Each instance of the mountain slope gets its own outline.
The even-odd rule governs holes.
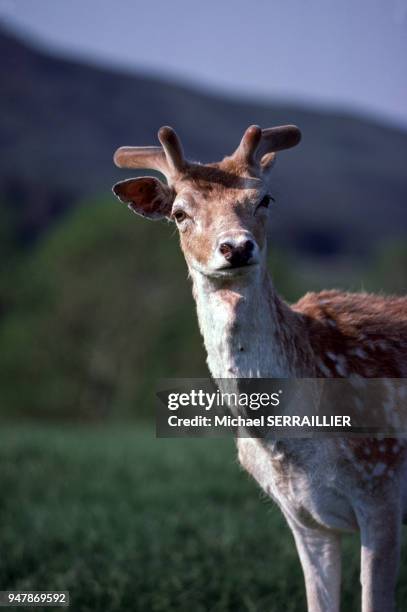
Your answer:
[[[366,253],[379,241],[401,237],[407,225],[406,197],[407,193],[407,133],[353,117],[303,109],[293,105],[262,104],[212,95],[146,76],[121,73],[47,55],[18,40],[8,33],[0,31],[0,80],[2,88],[0,122],[0,196],[15,224],[22,239],[28,240],[48,227],[50,221],[85,195],[109,191],[113,181],[130,174],[115,169],[112,163],[112,153],[117,146],[125,144],[155,144],[157,127],[164,124],[172,124],[181,136],[188,156],[203,161],[213,161],[234,150],[246,126],[255,122],[264,127],[282,123],[297,123],[303,131],[303,143],[295,150],[281,154],[275,170],[275,192],[277,204],[274,214],[273,238],[279,243],[318,255],[342,252]]]

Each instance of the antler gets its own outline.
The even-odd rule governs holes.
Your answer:
[[[141,168],[157,170],[161,172],[169,179],[186,168],[187,163],[184,157],[181,143],[176,133],[171,127],[163,126],[158,132],[158,137],[161,143],[162,147],[153,146],[141,147],[121,147],[114,153],[114,161],[117,166],[123,168]]]
[[[164,174],[167,179],[172,179],[184,171],[188,166],[188,162],[184,157],[182,145],[176,133],[171,127],[163,126],[158,132],[158,138],[162,146],[134,147],[119,147],[114,156],[114,163],[121,168],[141,168],[158,170]],[[260,167],[265,170],[274,158],[274,152],[292,147],[299,143],[301,136],[300,129],[293,125],[286,125],[262,130],[259,126],[252,125],[245,132],[238,147],[232,156],[252,167]]]
[[[162,126],[158,132],[158,137],[163,147],[167,162],[169,167],[172,172],[180,172],[184,169],[186,164],[181,143],[174,129],[168,126]]]
[[[277,127],[269,128],[262,130],[262,142],[266,147],[268,152],[275,152],[296,146],[301,141],[301,131],[296,125],[284,125]]]
[[[273,157],[275,152],[295,146],[301,141],[301,133],[298,127],[294,125],[287,125],[261,130],[260,126],[252,125],[246,130],[238,147],[232,156],[240,159],[250,166],[261,165],[264,169]]]
[[[262,136],[262,131],[260,127],[256,125],[251,125],[245,132],[238,147],[234,153],[232,157],[239,158],[250,166],[254,166],[256,163],[255,155]]]

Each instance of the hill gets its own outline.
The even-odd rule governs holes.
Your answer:
[[[0,80],[2,87],[0,123],[0,198],[20,241],[29,241],[48,228],[51,221],[73,206],[81,197],[109,191],[113,182],[126,174],[115,169],[112,163],[112,153],[117,146],[125,144],[154,144],[157,128],[163,124],[172,124],[181,136],[188,156],[203,161],[212,161],[233,150],[247,125],[254,123],[266,126],[290,122],[298,124],[303,132],[303,143],[295,150],[281,154],[275,173],[275,191],[277,206],[274,215],[273,237],[277,243],[313,255],[325,255],[349,252],[353,254],[368,253],[377,242],[401,237],[407,225],[406,195],[407,191],[407,133],[357,117],[306,109],[294,105],[270,104],[218,96],[145,75],[122,73],[50,55],[2,30],[0,34]]]

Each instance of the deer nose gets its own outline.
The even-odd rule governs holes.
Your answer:
[[[243,266],[247,264],[252,256],[254,248],[254,242],[249,239],[245,239],[237,243],[226,240],[219,245],[219,250],[228,263],[233,267]]]

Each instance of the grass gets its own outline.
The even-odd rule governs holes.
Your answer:
[[[22,427],[6,426],[0,432],[0,489],[2,496],[0,511],[0,589],[70,590],[73,611],[220,612],[232,611],[304,612],[305,604],[302,576],[291,536],[278,509],[262,499],[257,486],[238,468],[232,440],[157,440],[149,428]],[[359,610],[358,557],[357,537],[345,539],[343,610]],[[400,610],[407,608],[407,566],[404,562],[399,583],[398,598]]]

